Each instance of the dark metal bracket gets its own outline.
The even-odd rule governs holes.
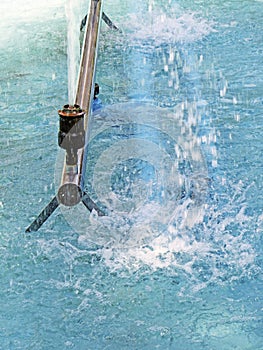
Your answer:
[[[38,230],[53,213],[59,206],[60,204],[58,197],[59,196],[54,196],[52,200],[50,202],[41,212],[38,216],[30,225],[26,230],[26,232],[38,231]],[[83,194],[81,197],[81,201],[90,212],[93,210],[97,211],[99,217],[100,216],[104,216],[105,214],[98,206],[90,197],[86,192],[83,192]]]
[[[110,29],[117,31],[121,33],[122,32],[111,20],[105,13],[104,11],[102,14],[102,18],[105,23],[107,24]],[[82,19],[80,27],[80,31],[83,31],[84,27],[85,28],[87,21],[87,15]]]

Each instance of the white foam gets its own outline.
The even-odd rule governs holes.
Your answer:
[[[172,11],[167,14],[162,11],[162,9],[153,11],[142,17],[141,14],[132,14],[128,17],[128,21],[124,25],[131,39],[138,41],[143,41],[144,43],[155,44],[159,45],[180,42],[192,42],[203,38],[213,31],[213,23],[205,19],[199,17],[193,13],[182,13],[178,16],[178,12]]]

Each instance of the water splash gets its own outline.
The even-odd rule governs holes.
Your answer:
[[[87,191],[94,200],[107,208],[108,217],[97,220],[93,215],[87,223],[87,212],[81,207],[74,208],[69,211],[65,209],[64,216],[77,232],[88,234],[88,239],[99,244],[106,244],[111,241],[120,244],[135,246],[160,234],[162,226],[166,225],[176,216],[178,225],[191,227],[202,219],[202,213],[208,185],[207,171],[205,163],[200,147],[200,139],[192,130],[193,124],[195,128],[200,116],[195,104],[188,103],[187,111],[180,104],[172,110],[153,106],[147,103],[127,103],[105,107],[102,111],[95,114],[92,121],[92,129],[89,144],[89,155],[87,163]],[[55,173],[57,178],[56,183],[59,187],[59,177],[62,163],[58,159]]]
[[[248,214],[240,184],[233,183],[228,186],[236,186],[235,202],[230,196],[222,208],[212,202],[206,204],[206,209],[200,221],[191,228],[177,224],[178,217],[162,227],[157,236],[140,246],[125,247],[121,245],[115,245],[110,243],[99,251],[104,262],[111,272],[116,272],[123,277],[128,277],[135,274],[138,278],[160,270],[167,275],[176,277],[182,285],[178,293],[182,296],[189,295],[213,285],[224,285],[238,281],[252,278],[260,272],[256,262],[257,254],[253,245],[254,238],[259,235],[256,228],[263,224],[260,216],[257,222]],[[135,227],[138,236],[149,228],[147,216],[142,211],[140,226]],[[79,245],[88,247],[89,243],[82,234],[79,238]],[[186,207],[177,208],[177,215],[181,208],[186,211]],[[127,229],[127,222],[125,226],[123,221],[123,230]],[[250,229],[255,226],[254,232]],[[149,213],[148,207],[145,212]]]
[[[145,105],[141,108],[137,106],[112,106],[97,114],[93,121],[93,132],[91,136],[90,153],[94,158],[89,165],[88,188],[93,198],[100,201],[111,210],[106,218],[98,218],[94,212],[88,217],[86,209],[80,206],[70,209],[62,208],[64,217],[79,235],[78,244],[88,252],[90,245],[98,245],[97,254],[111,272],[117,272],[119,276],[143,275],[161,270],[183,282],[180,293],[184,294],[198,291],[212,284],[222,284],[249,276],[256,271],[254,261],[256,256],[252,244],[244,237],[251,224],[251,220],[241,199],[234,203],[229,196],[223,203],[215,204],[208,196],[212,182],[208,175],[201,149],[206,147],[212,155],[212,167],[217,167],[216,131],[207,127],[210,122],[206,121],[206,130],[199,130],[205,111],[207,103],[199,94],[198,68],[204,59],[201,54],[198,61],[185,50],[186,59],[179,67],[187,77],[189,86],[183,91],[186,95],[181,103],[174,104],[172,108],[159,110],[155,112]],[[179,76],[173,76],[173,65],[179,65],[176,44],[192,43],[203,38],[213,31],[213,23],[192,13],[172,12],[168,14],[157,12],[152,5],[148,16],[133,14],[121,26],[127,35],[125,39],[118,36],[113,40],[120,48],[125,40],[126,47],[143,47],[160,49],[162,73],[152,72],[158,79],[167,73],[174,91],[182,88]],[[194,161],[194,172],[187,172],[187,166],[179,177],[176,171],[181,162],[162,151],[168,147],[157,147],[151,139],[151,146],[144,133],[144,140],[134,142],[131,131],[135,122],[138,131],[143,126],[154,126],[169,134],[176,124],[177,132],[171,136],[177,138],[174,145],[167,136],[162,139],[170,142],[172,152],[180,159],[186,161],[190,158],[190,170]],[[147,149],[151,149],[160,162],[161,168],[157,166]],[[139,168],[128,166],[140,158]],[[107,49],[108,40],[102,42],[103,51]],[[132,136],[130,140],[119,135],[128,135]],[[223,219],[226,210],[229,214]],[[143,128],[147,135],[148,128]],[[163,44],[166,48],[162,52]],[[132,116],[128,114],[133,110]]]
[[[213,31],[214,23],[198,16],[196,13],[182,13],[176,9],[172,8],[169,13],[165,13],[162,9],[154,10],[150,11],[147,15],[142,16],[142,14],[131,14],[124,26],[131,40],[135,42],[142,42],[148,45],[157,45],[175,43],[189,43],[203,38]]]

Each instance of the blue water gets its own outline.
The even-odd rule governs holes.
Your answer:
[[[103,23],[101,31],[96,80],[100,85],[103,108],[95,112],[92,118],[86,179],[86,189],[100,205],[107,208],[109,216],[100,219],[80,205],[71,209],[59,208],[37,233],[26,234],[25,229],[54,195],[60,178],[62,152],[57,147],[58,110],[74,96],[74,88],[67,82],[76,80],[78,47],[70,41],[78,36],[78,28],[69,28],[67,23],[78,23],[88,7],[84,1],[42,0],[36,5],[32,0],[11,2],[4,0],[0,6],[2,17],[0,25],[0,92],[1,159],[0,236],[0,349],[61,349],[95,350],[99,349],[246,350],[263,350],[262,277],[263,180],[262,175],[263,90],[262,43],[263,1],[251,1],[142,1],[138,4],[126,1],[105,1],[104,10],[122,29],[123,33],[111,33]],[[69,49],[75,53],[75,59],[68,60]]]

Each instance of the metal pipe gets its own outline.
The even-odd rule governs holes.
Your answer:
[[[89,125],[92,103],[94,95],[94,82],[98,47],[99,31],[102,13],[102,0],[91,0],[88,20],[85,35],[82,51],[81,63],[79,73],[77,90],[75,100],[75,105],[78,105],[85,113],[84,119],[85,141],[85,146],[79,149],[77,149],[75,153],[76,163],[74,164],[68,161],[69,157],[65,156],[64,166],[62,174],[61,183],[58,193],[58,198],[59,202],[67,206],[73,206],[77,204],[81,201],[83,195],[84,179],[86,167],[86,155],[87,145],[89,138]]]
[[[84,180],[86,164],[86,155],[87,145],[89,138],[89,120],[94,94],[94,82],[97,54],[99,29],[102,13],[102,0],[90,0],[90,8],[88,22],[82,52],[81,62],[78,80],[78,86],[74,106],[69,105],[65,105],[63,109],[58,111],[60,119],[60,128],[58,136],[58,145],[66,151],[60,187],[57,194],[26,230],[26,232],[37,231],[61,203],[67,206],[73,206],[82,201],[89,211],[95,209],[99,216],[105,215],[84,190]]]

